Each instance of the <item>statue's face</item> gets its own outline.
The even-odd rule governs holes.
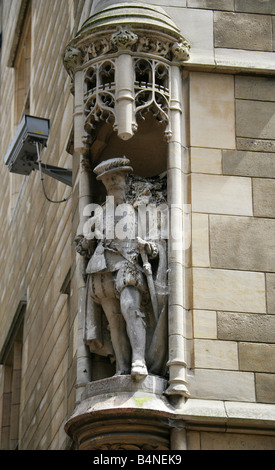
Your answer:
[[[110,172],[109,174],[107,173],[104,177],[103,182],[106,188],[108,196],[114,196],[116,200],[117,199],[124,199],[125,192],[126,186],[126,176],[124,172]]]

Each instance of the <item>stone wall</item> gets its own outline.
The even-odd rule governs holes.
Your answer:
[[[201,398],[206,397],[214,399],[228,399],[274,403],[275,363],[275,321],[273,304],[275,257],[274,184],[275,154],[270,151],[274,142],[274,130],[271,125],[273,114],[275,78],[271,77],[238,76],[207,73],[190,73],[190,120],[191,140],[193,256],[194,358],[195,375],[192,379],[195,395]],[[202,106],[203,96],[206,96],[206,106]],[[202,132],[203,121],[207,122]]]
[[[71,294],[74,290],[74,255],[71,229],[75,229],[74,214],[77,209],[77,192],[67,203],[55,204],[47,201],[43,193],[38,171],[22,178],[15,207],[10,207],[10,193],[11,175],[2,161],[16,129],[13,112],[15,90],[14,69],[7,66],[11,51],[21,0],[11,2],[3,0],[2,19],[1,104],[0,129],[1,135],[1,186],[0,190],[1,204],[0,215],[1,237],[1,265],[0,348],[1,350],[11,329],[20,298],[27,292],[27,306],[24,322],[22,376],[21,380],[20,449],[62,449],[67,445],[68,437],[64,430],[65,418],[72,412],[75,402],[75,338],[77,334],[76,311],[76,302],[74,297],[61,292],[64,280],[71,268]],[[30,114],[51,120],[51,128],[47,147],[41,154],[42,162],[71,169],[74,159],[67,151],[73,120],[73,100],[70,90],[70,79],[63,65],[63,52],[69,40],[89,14],[91,1],[51,0],[46,1],[32,1],[32,45]],[[45,187],[48,197],[54,200],[61,200],[71,194],[71,188],[45,175]],[[0,366],[2,379],[0,392],[3,384],[4,366]]]

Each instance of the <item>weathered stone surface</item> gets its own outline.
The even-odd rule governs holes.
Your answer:
[[[172,4],[172,6],[165,6],[165,11],[179,27],[184,37],[186,37],[191,45],[192,49],[192,56],[191,61],[195,57],[199,60],[215,63],[213,55],[214,51],[213,46],[213,12],[208,10],[185,8],[187,9],[178,8]]]
[[[192,418],[192,423],[210,422],[225,426],[224,428],[227,446],[234,445],[236,440],[237,444],[242,448],[246,442],[246,436],[248,439],[248,444],[253,448],[257,448],[258,442],[256,434],[247,434],[248,428],[244,435],[237,432],[236,426],[240,426],[243,431],[246,426],[251,430],[254,426],[259,429],[267,428],[267,432],[274,429],[275,417],[275,407],[271,404],[235,401],[224,401],[218,400],[196,399],[191,398],[180,406],[181,415],[187,422],[190,415]],[[267,438],[266,434],[258,436],[264,438],[259,442],[268,449],[271,443]],[[215,433],[206,431],[207,436],[212,437],[213,433],[215,438],[223,435],[223,428],[219,427],[217,435]],[[232,437],[230,431],[232,425],[234,431]],[[272,434],[272,441],[274,446],[274,437]],[[221,444],[216,442],[218,446]],[[207,416],[207,422],[205,419]]]
[[[265,374],[257,373],[255,374],[256,384],[256,391],[257,401],[265,403],[275,403],[275,374]]]
[[[200,369],[196,369],[194,375],[188,377],[188,386],[192,397],[196,398],[226,400],[233,400],[255,402],[255,395],[254,374],[249,372],[228,371],[220,370]]]
[[[227,175],[242,176],[251,176],[268,178],[275,177],[275,153],[265,153],[234,150],[222,150],[222,162],[223,174]]]
[[[208,214],[193,213],[192,216],[192,261],[194,266],[198,266],[203,267],[210,265],[209,252],[209,237],[208,218]]]
[[[253,201],[254,215],[260,217],[268,217],[275,218],[275,179],[265,179],[255,178],[252,185],[253,189]]]
[[[217,338],[217,321],[216,317],[217,315],[216,311],[206,310],[193,310],[193,320],[194,338],[205,338],[212,339]]]
[[[194,309],[203,309],[229,311],[242,312],[266,313],[265,284],[264,274],[255,272],[204,268],[193,268],[193,295]]]
[[[238,358],[237,343],[232,341],[222,341],[214,340],[198,339],[194,339],[195,367],[199,368],[214,369],[227,369],[234,370],[238,369]]]
[[[187,449],[190,450],[200,450],[200,433],[197,431],[188,431],[186,432],[187,442]]]
[[[267,101],[275,101],[275,81],[274,77],[259,77],[235,76],[235,97],[242,99],[258,100]]]
[[[123,3],[126,1],[124,0],[117,0],[114,2],[114,0],[93,0],[92,3],[91,14],[93,14],[104,9],[105,8],[113,4],[113,3]],[[161,6],[166,6],[167,2],[166,0],[151,0],[149,4]],[[173,6],[180,6],[185,7],[186,5],[186,0],[173,0]],[[130,4],[132,0],[130,0]]]
[[[248,150],[256,152],[275,152],[275,140],[262,139],[242,138],[237,138],[236,141],[236,146],[238,150]]]
[[[218,174],[222,173],[221,163],[222,157],[220,149],[213,149],[193,147],[191,149],[191,171],[194,173]]]
[[[239,178],[231,176],[192,174],[192,209],[196,212],[241,215],[252,215],[252,194],[251,181],[246,178]]]
[[[190,74],[190,99],[192,103],[190,110],[190,128],[191,146],[213,148],[235,148],[235,121],[234,98],[234,81],[233,76],[220,74],[195,72]]]
[[[209,433],[203,432],[201,434],[201,450],[245,450],[249,451],[256,450],[274,450],[275,444],[275,436],[251,435],[244,433],[231,433],[227,430],[228,431],[224,433],[218,432],[213,432]]]
[[[271,344],[243,343],[239,343],[239,358],[240,370],[246,371],[265,372],[269,372],[274,373],[275,367],[275,344]]]
[[[143,380],[139,381],[134,381],[130,375],[119,375],[113,377],[87,383],[85,390],[83,394],[83,399],[94,397],[106,394],[133,393],[139,392],[151,394],[162,395],[165,390],[167,386],[167,381],[157,376],[147,375]],[[98,407],[100,408],[102,404],[99,404]]]
[[[272,51],[272,26],[271,17],[263,15],[245,14],[241,13],[221,12],[216,11],[214,14],[214,27],[215,47],[232,48],[265,51]]]
[[[275,252],[274,248],[275,232],[275,221],[272,219],[259,219],[243,217],[233,217],[214,215],[210,215],[210,255],[212,267],[257,271],[270,271],[275,272]]]
[[[239,424],[243,425],[245,423],[256,424],[256,426],[262,423],[266,423],[270,427],[274,429],[275,419],[275,408],[272,404],[252,403],[242,403],[234,401],[229,401],[224,403],[225,408],[227,416],[231,423]]]
[[[266,275],[266,279],[267,299],[267,309],[268,313],[273,314],[275,314],[275,274],[269,273],[267,273]]]
[[[234,0],[188,0],[188,7],[191,8],[197,8],[208,9],[219,10],[234,11]]]
[[[225,48],[219,47],[221,48],[215,48],[215,65],[218,67],[229,67],[234,71],[254,73],[264,73],[269,72],[274,73],[275,69],[275,58],[273,52],[258,51],[241,49],[231,49]]]
[[[275,5],[273,0],[244,0],[246,1],[240,0],[235,0],[235,11],[238,12],[260,13],[265,14],[275,14]]]
[[[224,340],[239,341],[271,343],[275,343],[275,315],[252,314],[224,312],[217,312],[217,323],[218,339]]]
[[[271,102],[252,100],[244,100],[236,99],[236,133],[237,137],[249,137],[259,139],[275,139],[275,102]]]

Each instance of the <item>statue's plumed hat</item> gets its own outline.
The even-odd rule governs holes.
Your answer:
[[[93,171],[97,176],[97,180],[101,180],[105,175],[110,173],[113,172],[124,171],[128,172],[128,173],[133,171],[133,169],[130,165],[130,160],[125,157],[121,157],[123,158],[113,158],[102,162],[95,167]]]

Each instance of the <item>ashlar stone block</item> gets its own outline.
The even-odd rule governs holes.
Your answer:
[[[201,432],[201,450],[218,450],[226,451],[234,450],[232,451],[243,450],[249,451],[258,450],[274,450],[275,444],[275,437],[271,435],[250,435],[246,433],[233,433],[227,432],[223,433],[219,432]]]
[[[271,17],[266,15],[260,15],[241,13],[226,12],[214,11],[214,27],[215,47],[238,49],[243,49],[259,51],[272,51],[272,26]]]
[[[206,310],[193,310],[193,322],[194,338],[215,339],[217,338],[217,315],[216,311]]]
[[[191,170],[193,173],[214,174],[222,174],[222,154],[221,150],[217,149],[200,148],[194,147],[191,150]]]
[[[235,421],[235,424],[240,423],[249,422],[258,425],[261,423],[266,423],[268,427],[272,426],[274,430],[275,416],[275,408],[272,404],[252,403],[241,403],[233,401],[224,403],[225,409],[227,416],[231,423]]]
[[[264,343],[275,343],[275,316],[273,315],[253,314],[222,312],[217,312],[217,323],[218,339],[222,340],[241,341]]]
[[[240,370],[246,371],[265,372],[269,372],[274,373],[275,367],[275,344],[243,343],[239,343],[239,354]]]
[[[265,73],[268,71],[274,74],[275,64],[275,58],[273,52],[257,51],[253,50],[237,49],[221,48],[215,48],[215,65],[218,67],[231,67],[232,70],[253,72],[258,73]]]
[[[275,177],[275,153],[267,152],[248,151],[234,150],[222,150],[222,169],[224,175],[246,176],[257,177],[270,178]]]
[[[255,393],[254,374],[251,372],[246,372],[204,369],[199,369],[197,368],[192,376],[188,376],[188,387],[192,397],[197,398],[216,400],[233,400],[240,401],[255,402]]]
[[[254,100],[244,100],[236,99],[236,133],[237,137],[244,137],[260,139],[275,139],[275,102],[271,102]]]
[[[205,310],[203,309],[239,312],[266,313],[265,285],[265,278],[263,273],[233,270],[202,268],[193,268],[193,304],[194,309]]]
[[[253,181],[253,201],[254,215],[258,217],[268,217],[275,218],[275,179],[268,179],[255,178]],[[275,154],[274,156],[274,163],[275,161]]]
[[[222,10],[230,11],[234,11],[234,0],[188,0],[188,7],[205,9]]]
[[[262,139],[246,138],[238,137],[236,140],[236,146],[238,150],[245,150],[257,152],[275,152],[275,140],[266,139]]]
[[[195,339],[194,342],[195,367],[201,368],[214,369],[227,369],[234,370],[238,369],[238,356],[237,343],[232,341],[223,341],[213,340],[199,339]]]
[[[192,261],[194,266],[198,266],[203,267],[210,265],[209,252],[209,233],[208,214],[193,213],[192,216]]]
[[[210,248],[211,266],[217,268],[224,268],[241,270],[262,271],[275,272],[275,252],[274,248],[275,232],[275,220],[266,218],[253,218],[210,215]]]
[[[256,391],[257,401],[265,403],[275,403],[275,374],[260,373],[256,373],[255,375],[256,383]]]
[[[266,279],[267,299],[267,309],[268,313],[273,314],[275,314],[275,274],[271,273],[266,273]]]
[[[235,76],[235,98],[254,100],[267,101],[275,101],[275,80],[273,76],[262,77],[248,76]]]
[[[232,75],[197,72],[190,73],[190,128],[191,146],[199,147],[235,149],[235,118],[234,95],[234,80]]]
[[[238,12],[260,13],[263,14],[275,14],[275,4],[273,0],[244,0],[246,1],[240,0],[235,0],[235,11]]]
[[[252,206],[252,190],[250,178],[240,178],[229,176],[193,174],[191,179],[192,183],[192,208],[194,212],[213,213],[239,215],[253,215]]]

